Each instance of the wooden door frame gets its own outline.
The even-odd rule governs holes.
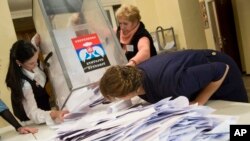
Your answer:
[[[214,0],[216,8],[218,21],[221,36],[221,40],[222,46],[221,51],[226,53],[227,54],[232,57],[237,64],[241,71],[242,71],[242,66],[241,62],[239,49],[237,36],[236,29],[235,21],[234,16],[232,4],[232,0]]]

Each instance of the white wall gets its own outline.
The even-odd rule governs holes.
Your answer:
[[[0,26],[0,44],[1,42],[0,51],[0,94],[1,92],[0,97],[7,105],[10,109],[11,110],[12,110],[11,106],[10,97],[10,93],[6,87],[5,80],[6,75],[9,62],[9,51],[11,46],[16,40],[17,39],[16,36],[13,23],[11,17],[7,0],[0,0],[0,8],[1,10],[0,15],[1,19]],[[6,126],[7,124],[1,117],[0,120],[0,127]]]

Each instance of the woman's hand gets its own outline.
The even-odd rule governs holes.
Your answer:
[[[125,65],[130,66],[136,66],[137,64],[135,60],[131,59],[130,59],[128,63]]]
[[[52,110],[50,114],[51,118],[58,123],[60,123],[64,121],[64,115],[70,112],[67,110],[59,110],[61,111],[56,110]]]
[[[20,127],[16,130],[21,134],[25,134],[32,133],[33,134],[38,132],[38,129],[37,128],[29,127]]]
[[[38,47],[40,46],[41,40],[40,35],[37,33],[32,37],[31,42],[32,44]]]

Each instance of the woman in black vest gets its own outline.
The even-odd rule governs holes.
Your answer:
[[[118,21],[119,25],[116,33],[121,45],[125,52],[125,54],[128,60],[129,61],[127,65],[131,65],[134,66],[141,63],[142,62],[157,54],[156,50],[154,46],[152,37],[149,33],[145,28],[144,24],[140,21],[141,19],[140,13],[137,7],[136,7],[132,5],[122,5],[116,12],[116,17]]]
[[[11,100],[13,109],[15,116],[19,118],[22,121],[26,121],[31,120],[38,124],[43,123],[50,124],[54,124],[54,121],[63,121],[63,115],[68,112],[66,111],[51,110],[49,100],[49,96],[44,88],[46,81],[46,76],[42,69],[38,65],[38,58],[39,52],[38,48],[29,42],[21,40],[15,42],[12,47],[10,51],[10,59],[9,66],[6,78],[7,87],[9,87],[11,91]]]

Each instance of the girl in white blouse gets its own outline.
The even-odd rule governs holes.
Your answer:
[[[39,52],[38,48],[31,43],[23,40],[18,40],[20,41],[15,42],[12,47],[10,51],[10,59],[9,66],[6,78],[7,87],[9,87],[11,91],[11,100],[13,109],[15,116],[19,118],[22,121],[26,121],[31,120],[35,123],[39,124],[41,123],[45,123],[48,125],[54,124],[56,120],[62,123],[64,115],[69,112],[66,110],[61,111],[59,110],[51,110],[49,102],[49,96],[44,88],[46,81],[46,76],[42,69],[38,65],[38,58]]]

